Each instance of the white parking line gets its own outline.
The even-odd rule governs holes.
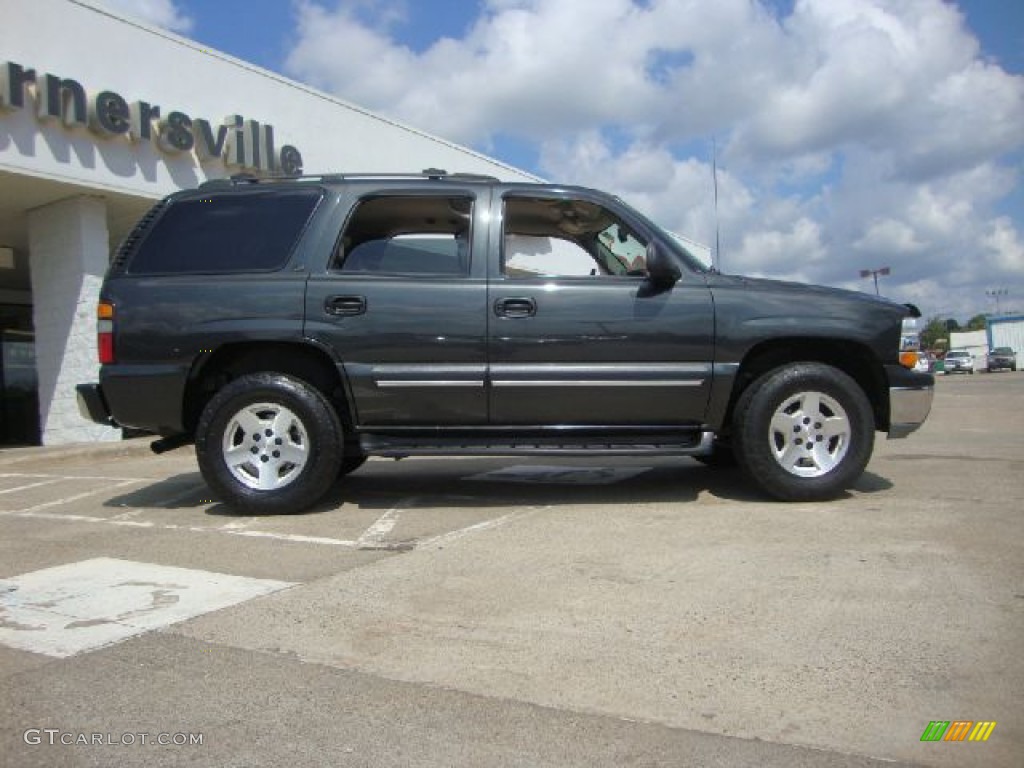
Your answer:
[[[392,506],[354,540],[250,529],[261,518],[247,517],[233,520],[220,526],[204,526],[157,522],[137,519],[144,511],[166,511],[166,506],[172,505],[202,490],[202,484],[196,484],[151,506],[133,508],[109,517],[57,511],[53,508],[132,485],[156,481],[156,478],[104,478],[96,476],[75,476],[28,473],[0,473],[0,477],[41,478],[37,481],[0,492],[5,493],[26,490],[67,480],[117,480],[112,484],[17,509],[0,511],[0,517],[26,518],[74,523],[103,524],[127,528],[204,533],[216,533],[253,538],[260,538],[292,543],[325,545],[351,549],[403,549],[420,548],[455,540],[469,534],[502,525],[521,513],[512,513],[437,535],[421,541],[392,542],[387,539],[398,523],[400,514],[416,506],[421,497],[405,497]]]
[[[419,542],[415,545],[415,549],[422,549],[436,545],[449,543],[472,533],[478,532],[501,526],[515,518],[521,517],[526,513],[510,513],[502,516],[441,534]]]
[[[358,548],[379,548],[386,543],[386,537],[397,525],[399,512],[414,506],[418,497],[410,497],[402,500],[390,508],[367,529],[362,534],[355,543]]]
[[[126,519],[122,514],[112,518],[65,513],[31,510],[26,510],[2,513],[10,517],[52,520],[66,522],[80,522],[146,529],[206,533],[220,533],[230,535],[265,538],[298,543],[313,543],[352,548],[356,546],[356,541],[284,533],[247,530],[238,529],[236,522],[228,523],[223,526],[203,526],[183,525]]]
[[[53,478],[10,488],[0,490],[0,495],[7,494],[30,489],[55,483],[59,482],[64,478]]]
[[[123,481],[110,485],[104,486],[77,494],[41,503],[25,508],[0,512],[0,515],[23,515],[44,509],[65,504],[109,491],[135,484],[148,482],[148,479],[132,479]]]
[[[249,517],[245,518],[241,518],[225,524],[218,529],[223,531],[238,530],[243,530],[255,523],[258,518],[254,517]]]
[[[53,478],[56,480],[90,480],[113,481],[111,480],[124,481],[133,480],[142,482],[147,481],[154,481],[158,478],[131,478],[125,477],[81,475],[57,475],[45,473],[0,473],[0,478]]]
[[[332,538],[274,532],[268,532],[256,530],[230,530],[218,529],[218,532],[247,537],[268,538],[288,542],[322,544],[352,548],[357,547],[357,542],[348,540],[341,540]]]

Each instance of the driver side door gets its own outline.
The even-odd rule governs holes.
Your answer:
[[[493,227],[488,292],[489,420],[492,425],[579,426],[695,426],[703,421],[710,390],[712,371],[713,307],[703,276],[687,271],[674,286],[657,289],[645,274],[644,253],[654,234],[607,200],[508,191],[499,199],[501,227]]]

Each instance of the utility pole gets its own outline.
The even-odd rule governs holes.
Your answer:
[[[876,296],[880,296],[878,282],[878,275],[886,276],[890,275],[891,271],[890,267],[883,267],[875,270],[860,270],[860,277],[862,278],[873,277]]]
[[[1008,295],[1008,290],[1004,288],[1005,289],[993,289],[985,291],[986,295],[995,300],[996,304],[996,313],[997,315],[1001,314],[1000,307],[1000,297]]]

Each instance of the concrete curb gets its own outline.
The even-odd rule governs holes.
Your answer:
[[[78,459],[86,459],[135,458],[153,455],[150,446],[156,437],[147,436],[112,442],[79,443],[55,446],[40,446],[0,448],[0,468],[29,463],[68,461]]]

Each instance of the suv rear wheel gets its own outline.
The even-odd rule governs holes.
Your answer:
[[[200,469],[205,480],[222,499],[241,511],[253,514],[297,513],[317,502],[336,479],[343,452],[343,431],[336,414],[319,391],[304,381],[284,374],[266,372],[240,376],[218,391],[205,407],[196,430],[196,452]]]
[[[844,372],[825,364],[805,362],[772,370],[751,385],[740,398],[735,413],[734,440],[737,459],[747,474],[771,496],[788,501],[822,500],[836,496],[861,475],[872,453],[874,437],[874,416],[866,396],[858,384]]]

